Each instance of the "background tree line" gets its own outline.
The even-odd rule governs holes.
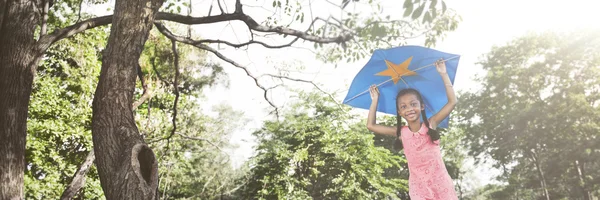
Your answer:
[[[0,12],[0,73],[0,123],[0,199],[104,199],[121,198],[200,199],[350,199],[407,199],[408,173],[403,155],[392,148],[393,139],[374,136],[365,129],[363,116],[350,114],[349,109],[322,92],[299,92],[289,107],[279,108],[266,98],[279,118],[265,122],[254,134],[258,139],[256,155],[241,168],[233,169],[229,155],[225,151],[231,133],[245,124],[244,114],[225,105],[215,107],[216,116],[208,116],[200,107],[207,97],[201,95],[204,88],[229,82],[222,67],[236,67],[246,71],[266,95],[270,88],[257,80],[261,78],[209,45],[220,43],[236,48],[254,43],[269,48],[277,48],[255,39],[243,44],[211,40],[197,40],[184,36],[187,27],[172,23],[199,24],[239,20],[256,32],[273,32],[294,38],[288,46],[301,39],[313,42],[318,53],[326,56],[323,61],[356,60],[370,55],[357,47],[372,49],[404,44],[411,34],[424,34],[426,45],[431,46],[447,32],[456,29],[457,16],[447,11],[444,1],[405,1],[403,19],[392,19],[379,15],[360,16],[349,13],[349,17],[337,22],[314,18],[308,31],[300,31],[281,24],[289,17],[302,24],[304,13],[290,11],[303,5],[274,0],[273,6],[287,18],[266,20],[263,26],[242,11],[242,2],[236,1],[234,10],[226,11],[219,2],[205,17],[187,17],[181,9],[191,9],[189,1],[115,1],[115,15],[100,17],[78,12],[84,2],[91,5],[105,3],[101,1],[4,1],[0,5],[5,9]],[[599,195],[599,85],[600,65],[599,32],[585,30],[577,32],[532,34],[517,38],[505,45],[491,49],[479,63],[488,73],[475,80],[483,85],[480,91],[463,91],[449,130],[443,130],[443,147],[444,158],[462,199],[597,199]],[[497,178],[500,183],[469,190],[469,177],[474,176],[465,163],[467,157],[478,158],[482,155],[488,156],[503,173]],[[226,66],[208,60],[209,53],[226,62]],[[270,75],[279,80],[296,80],[292,77]],[[380,117],[385,123],[394,124],[394,118]],[[151,8],[136,7],[147,3]]]

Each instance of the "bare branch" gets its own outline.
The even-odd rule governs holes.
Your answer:
[[[276,88],[279,87],[283,86],[283,84],[277,84],[277,85],[267,88],[267,90],[271,90]]]
[[[172,121],[173,127],[171,133],[169,137],[170,139],[176,132],[177,126],[176,122],[177,112],[177,108],[179,96],[179,92],[178,81],[180,73],[179,70],[179,54],[177,49],[176,42],[175,40],[171,39],[173,55],[174,57],[174,61],[175,75],[173,84],[175,97],[173,107],[173,114]],[[167,147],[168,149],[168,144]]]
[[[92,148],[88,154],[84,162],[79,168],[76,172],[71,182],[64,191],[60,199],[63,200],[68,200],[73,199],[73,198],[85,184],[86,176],[86,175],[89,170],[95,159],[95,156],[93,148]]]
[[[156,74],[160,81],[164,83],[165,85],[169,85],[172,84],[165,80],[157,68],[156,60],[156,56],[155,56],[151,58],[151,63],[153,70]],[[157,49],[155,45],[154,50],[155,55],[159,54]]]
[[[295,36],[302,39],[318,43],[341,43],[349,40],[354,36],[349,34],[333,37],[321,37],[309,34],[305,32],[280,26],[265,26],[258,23],[252,18],[241,11],[241,5],[238,0],[236,3],[236,11],[231,14],[223,14],[212,16],[198,17],[194,17],[162,12],[157,14],[156,20],[165,20],[179,23],[189,25],[207,24],[228,21],[239,20],[245,23],[249,28],[251,30],[268,33],[275,33],[285,35]],[[107,15],[86,20],[61,29],[56,30],[50,34],[42,36],[38,42],[37,49],[38,53],[42,53],[54,43],[58,41],[89,29],[110,24],[112,21],[112,15]]]
[[[152,97],[153,93],[147,90],[144,90],[143,94],[142,95],[137,101],[132,104],[133,105],[133,109],[134,111],[142,104],[146,101],[150,99]]]
[[[358,36],[358,33],[357,33],[353,30],[348,29],[342,26],[343,22],[342,22],[334,17],[329,17],[326,19],[322,19],[324,18],[317,17],[311,24],[312,27],[316,20],[317,21],[321,21],[329,25],[332,25],[344,32],[351,35],[356,36]],[[367,28],[374,25],[379,24],[383,24],[390,23],[394,24],[405,25],[412,29],[417,30],[419,30],[417,28],[412,25],[409,21],[399,20],[392,20],[388,21],[374,21],[366,24],[363,28]],[[401,36],[394,36],[397,37],[401,37],[405,39],[410,39],[418,37],[426,33],[429,30],[426,30],[421,33],[415,36],[407,36],[409,37]],[[393,46],[389,41],[385,40],[380,37],[376,37],[375,40],[382,42],[390,46]],[[355,37],[351,39],[358,44],[358,42]],[[331,19],[337,23],[333,23],[328,20]],[[387,37],[395,37],[391,35],[390,35]]]
[[[44,0],[43,3],[42,22],[41,27],[40,36],[42,36],[47,34],[47,24],[49,9],[50,6],[49,3],[50,0]]]
[[[344,42],[349,40],[354,36],[350,35],[342,35],[335,37],[321,37],[309,34],[305,32],[297,30],[279,26],[266,26],[258,24],[254,19],[247,15],[242,13],[225,14],[213,16],[200,17],[196,17],[184,16],[175,14],[167,13],[159,13],[157,16],[157,20],[164,20],[176,22],[184,24],[206,24],[227,21],[238,20],[242,21],[252,30],[260,32],[272,33],[276,33],[280,34],[285,35],[295,36],[305,40],[320,43],[339,43]]]
[[[234,13],[243,13],[242,7],[241,0],[236,0],[235,6],[235,10]]]
[[[220,2],[220,0],[217,0],[218,5],[222,15],[223,14],[225,13],[225,12]]]
[[[192,45],[203,43],[210,43],[225,44],[232,47],[237,48],[238,48],[252,44],[259,44],[267,48],[274,48],[272,49],[279,48],[289,47],[293,44],[298,41],[299,38],[296,38],[289,43],[281,45],[270,45],[260,41],[251,40],[247,42],[238,44],[235,44],[227,41],[219,40],[213,40],[209,39],[201,40],[194,41],[195,44]]]
[[[79,4],[78,17],[76,21],[76,22],[80,22],[81,18],[81,13],[83,2],[85,0],[80,0]]]
[[[215,147],[219,150],[224,152],[226,151],[224,151],[217,145],[211,142],[210,140],[203,138],[188,136],[181,133],[176,133],[176,134],[181,136],[182,137],[186,139],[195,140],[204,141]]]
[[[298,41],[299,37],[294,38],[291,42],[286,44],[280,45],[270,45],[260,41],[255,41],[254,39],[254,35],[251,28],[249,30],[251,34],[251,38],[250,41],[244,43],[236,44],[227,41],[219,40],[213,40],[209,39],[201,40],[197,40],[195,44],[202,43],[210,43],[225,44],[232,47],[237,48],[238,48],[252,44],[259,44],[267,48],[274,48],[272,49],[278,48],[291,47],[294,43]],[[313,20],[309,27],[305,32],[307,32],[312,27],[316,20]]]
[[[192,0],[189,0],[188,5],[188,16],[191,16],[192,10]],[[190,24],[188,27],[188,38],[191,38],[192,36],[192,27]]]
[[[340,103],[336,101],[334,97],[329,93],[323,90],[317,85],[312,81],[300,79],[288,77],[286,76],[270,74],[264,74],[260,76],[267,76],[280,79],[284,79],[292,81],[307,83],[311,84],[312,85],[317,89],[323,93],[328,95],[331,99],[339,105]]]
[[[229,63],[238,68],[242,69],[246,72],[247,76],[251,77],[254,81],[257,87],[263,90],[263,95],[265,99],[274,109],[275,114],[278,118],[279,115],[277,106],[270,100],[267,96],[268,89],[259,83],[258,78],[251,74],[249,70],[245,67],[238,63],[228,58],[219,52],[215,49],[209,46],[199,43],[197,43],[193,40],[172,34],[164,25],[158,22],[154,22],[155,26],[157,27],[160,32],[168,38],[182,43],[191,45],[200,49],[208,51],[212,53],[221,59]]]
[[[60,40],[71,36],[84,31],[88,29],[94,28],[99,26],[103,26],[112,23],[112,14],[107,16],[99,17],[86,20],[72,25],[61,29],[56,30],[50,34],[42,36],[38,42],[37,49],[38,52],[41,53],[45,52],[52,44]]]
[[[148,90],[148,86],[143,76],[143,73],[141,69],[140,65],[137,66],[138,74],[138,78],[139,78],[143,89],[143,93],[141,97],[136,101],[132,104],[132,105],[134,112],[137,108],[138,107],[152,96],[151,92]]]

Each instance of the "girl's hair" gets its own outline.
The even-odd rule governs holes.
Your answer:
[[[398,150],[402,150],[403,148],[402,140],[398,138],[400,138],[402,126],[401,123],[401,118],[398,108],[397,111],[397,136],[394,144],[394,148]],[[430,128],[428,119],[425,111],[421,111],[422,117],[424,122],[428,129],[427,135],[428,134],[432,142],[440,139],[440,135],[437,131]],[[410,88],[409,88],[401,90],[397,95],[396,98],[396,105],[398,105],[398,102],[401,96],[403,96],[407,94],[414,94],[417,98],[422,106],[424,103],[422,96],[417,90]]]

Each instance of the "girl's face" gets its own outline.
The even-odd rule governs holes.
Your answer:
[[[424,109],[424,107],[420,102],[415,94],[410,93],[400,96],[397,102],[397,110],[401,117],[402,117],[409,122],[412,122],[420,120],[421,113]]]

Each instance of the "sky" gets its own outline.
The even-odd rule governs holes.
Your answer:
[[[600,13],[597,9],[600,3],[590,0],[559,1],[555,0],[504,0],[500,1],[482,0],[475,1],[457,0],[447,0],[447,6],[457,12],[462,18],[457,30],[448,33],[444,39],[432,48],[447,52],[461,55],[459,67],[455,82],[455,89],[460,90],[476,89],[479,85],[471,79],[477,74],[483,73],[483,69],[475,63],[494,46],[501,46],[513,39],[528,33],[547,31],[568,31],[580,28],[600,28],[599,24],[595,20],[600,18]],[[273,72],[273,66],[293,65],[303,65],[305,74],[294,74],[321,84],[323,89],[329,92],[341,92],[336,96],[339,103],[343,100],[345,93],[353,78],[364,65],[369,58],[350,63],[340,62],[336,66],[316,61],[314,54],[305,50],[294,48],[262,51],[266,49],[259,46],[252,46],[247,51],[237,50],[230,51],[224,50],[223,53],[252,69],[256,74]],[[241,146],[230,153],[237,167],[253,154],[253,139],[250,133],[261,126],[262,120],[271,118],[264,109],[269,109],[267,102],[262,98],[262,93],[242,71],[230,66],[225,68],[231,81],[229,88],[215,87],[205,93],[210,96],[209,102],[213,103],[228,102],[236,109],[243,110],[248,116],[254,119],[244,128],[234,133],[231,141]],[[221,25],[202,26],[217,30],[213,33],[202,31],[202,36],[214,39],[228,39],[232,41],[246,41],[248,32],[244,30],[246,25],[233,22],[231,26]],[[483,184],[493,182],[492,177],[499,172],[491,169],[490,163],[474,166],[477,182]],[[401,14],[402,8],[402,1],[384,1],[384,11],[397,15]],[[271,96],[277,105],[285,106],[288,94],[284,92],[273,92]],[[320,13],[326,17],[332,9],[322,0],[323,5],[313,5],[313,7],[320,7],[322,11],[314,9],[313,13]],[[264,10],[246,8],[245,12],[259,20]],[[310,89],[310,85],[301,83],[285,82],[291,87],[301,87]],[[270,1],[265,1],[264,6],[270,9]],[[347,9],[355,9],[356,4],[350,4]],[[416,41],[413,45],[423,45],[422,41]],[[252,5],[262,5],[260,0]],[[306,25],[297,27],[305,30]],[[234,29],[237,35],[230,35]],[[332,13],[334,17],[340,13]],[[473,164],[471,159],[468,165]],[[367,112],[362,111],[366,117]]]
[[[471,79],[476,75],[485,72],[475,63],[494,46],[500,46],[524,34],[548,31],[570,31],[582,28],[592,28],[599,29],[600,25],[597,21],[600,17],[599,7],[600,1],[594,0],[479,0],[475,1],[459,0],[446,0],[448,8],[456,11],[463,18],[456,30],[448,34],[432,48],[450,53],[462,55],[454,84],[457,91],[475,89],[479,86]],[[340,62],[336,65],[323,63],[317,60],[313,52],[300,48],[290,48],[270,50],[258,45],[251,46],[246,50],[214,46],[223,54],[246,67],[255,75],[266,73],[277,73],[277,68],[297,69],[289,72],[290,76],[314,81],[328,92],[337,92],[336,101],[341,102],[353,78],[369,59],[367,58],[352,63]],[[240,147],[229,151],[234,166],[239,166],[252,155],[255,143],[251,132],[261,127],[263,121],[271,119],[269,104],[264,100],[262,91],[255,84],[242,70],[220,61],[216,57],[211,56],[215,62],[222,62],[230,81],[228,87],[216,86],[205,91],[206,98],[205,110],[209,111],[211,106],[221,103],[230,104],[234,109],[243,111],[247,117],[252,119],[247,125],[232,134],[230,141]],[[245,42],[250,38],[246,25],[238,21],[223,23],[195,26],[195,30],[202,38],[226,40],[233,42]],[[324,0],[300,0],[304,8],[312,7],[312,10],[304,9],[305,13],[326,18],[331,15],[338,17],[341,13],[331,3],[341,3],[334,0],[330,3]],[[260,23],[270,15],[272,0],[242,0],[245,13],[251,16]],[[498,173],[487,164],[474,166],[477,182],[482,185],[491,182],[494,174]],[[205,16],[208,12],[210,5],[214,5],[212,14],[219,14],[215,0],[197,0],[192,3],[194,16]],[[269,92],[269,96],[277,106],[285,108],[293,94],[282,89]],[[383,0],[383,12],[395,16],[402,15],[402,0]],[[345,10],[352,11],[368,10],[367,3],[355,3],[348,6]],[[309,89],[313,87],[305,83],[285,82],[287,87]],[[273,44],[282,44],[291,38],[270,37],[266,42]],[[234,0],[228,0],[225,4],[228,11],[233,12]],[[303,30],[309,25],[297,23],[292,28]],[[305,42],[295,46],[313,47],[311,42]],[[408,43],[412,45],[424,45],[422,40]],[[354,110],[357,112],[367,114],[365,110]],[[115,1],[110,1],[111,7]],[[267,78],[264,83],[269,83]]]

